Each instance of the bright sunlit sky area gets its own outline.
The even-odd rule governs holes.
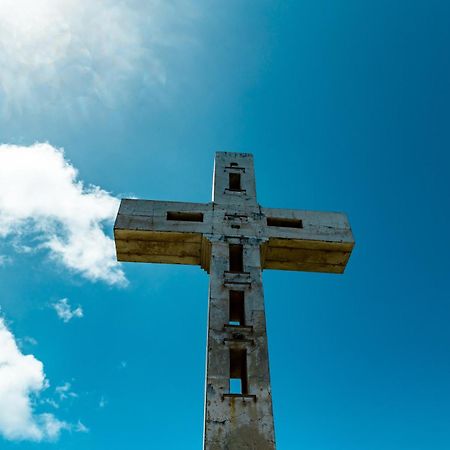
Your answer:
[[[215,151],[249,152],[254,154],[258,202],[267,207],[346,212],[357,242],[344,275],[266,270],[263,274],[277,449],[284,450],[449,450],[450,446],[450,314],[448,213],[450,190],[450,5],[449,1],[203,0],[0,0],[0,450],[124,450],[198,450],[202,447],[208,277],[198,266],[117,263],[111,231],[121,197],[209,203]]]

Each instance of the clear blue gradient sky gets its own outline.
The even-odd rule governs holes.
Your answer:
[[[64,150],[66,157],[79,171],[79,178],[119,196],[199,202],[210,202],[214,151],[246,151],[255,154],[258,201],[268,207],[346,211],[352,224],[356,246],[344,276],[266,270],[264,278],[277,445],[280,450],[448,450],[450,446],[449,208],[450,142],[450,2],[444,1],[230,1],[172,2],[151,24],[141,20],[163,6],[134,1],[119,2],[135,12],[126,24],[144,28],[137,35],[147,58],[127,59],[137,39],[129,39],[121,48],[130,69],[105,59],[97,77],[104,81],[109,96],[99,95],[56,65],[56,73],[33,86],[17,100],[14,89],[0,91],[4,107],[0,123],[0,142],[25,146],[44,141]],[[128,287],[89,281],[52,260],[45,251],[21,252],[6,237],[0,240],[0,253],[10,259],[0,267],[0,301],[2,314],[16,340],[33,337],[38,343],[22,342],[22,351],[42,361],[50,386],[35,402],[35,413],[48,412],[69,423],[82,422],[89,432],[63,431],[56,442],[0,439],[0,449],[117,450],[125,449],[198,450],[202,445],[204,376],[208,277],[199,267],[124,264]],[[49,305],[63,298],[83,308],[83,316],[63,323]],[[61,399],[53,389],[68,382],[76,396]],[[33,246],[33,235],[24,236],[22,243]],[[108,67],[121,72],[111,82]],[[60,407],[41,402],[51,397]]]

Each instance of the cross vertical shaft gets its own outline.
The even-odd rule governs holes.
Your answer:
[[[222,153],[216,155],[214,181],[213,205],[215,220],[213,224],[213,233],[206,237],[211,241],[206,388],[204,442],[204,450],[241,449],[271,450],[275,448],[264,301],[262,281],[261,246],[263,239],[259,236],[261,215],[256,199],[255,182],[252,157],[246,154]]]

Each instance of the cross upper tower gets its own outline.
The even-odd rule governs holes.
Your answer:
[[[341,213],[324,213],[307,211],[263,208],[257,203],[253,159],[249,153],[216,153],[213,186],[213,201],[207,204],[132,200],[122,200],[114,229],[117,254],[119,261],[199,264],[210,274],[205,404],[204,450],[274,450],[275,446],[262,275],[262,269],[302,270],[339,273],[343,272],[354,244],[347,217]]]

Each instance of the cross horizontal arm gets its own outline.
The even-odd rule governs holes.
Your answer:
[[[235,214],[229,213],[233,208],[229,205],[225,210],[220,204],[208,203],[169,202],[145,200],[123,199],[120,206],[114,229],[117,257],[119,261],[201,265],[205,270],[209,271],[210,247],[208,240],[212,235],[244,238],[248,239],[257,238],[261,241],[261,260],[263,269],[343,273],[354,245],[353,237],[347,216],[343,213],[252,207],[241,209],[237,208]]]
[[[261,208],[262,214],[265,219],[266,225],[265,229],[266,243],[262,248],[262,258],[263,268],[270,269],[338,273],[343,273],[354,245],[353,237],[347,216],[343,213],[283,209]]]
[[[122,199],[114,228],[117,257],[118,261],[131,262],[143,262],[200,265],[202,260],[202,248],[203,234],[211,232],[212,224],[212,209],[210,204],[178,202],[168,202],[144,200]]]

